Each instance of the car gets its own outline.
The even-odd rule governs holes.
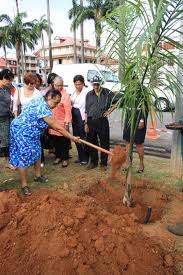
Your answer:
[[[12,83],[15,88],[19,88],[23,87],[23,83],[12,82]]]

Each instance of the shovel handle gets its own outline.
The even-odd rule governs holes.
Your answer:
[[[89,146],[90,147],[91,147],[97,150],[112,156],[113,154],[113,153],[103,148],[93,144],[89,142],[82,139],[79,139],[80,142]]]

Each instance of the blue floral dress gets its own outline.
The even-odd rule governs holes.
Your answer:
[[[27,167],[35,163],[37,160],[41,159],[41,149],[40,136],[43,130],[49,126],[43,119],[44,117],[48,117],[52,116],[52,112],[50,108],[44,99],[42,95],[40,95],[31,100],[31,101],[19,116],[12,121],[10,129],[10,162],[13,166],[18,167]]]

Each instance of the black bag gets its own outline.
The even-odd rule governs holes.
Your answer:
[[[46,129],[41,136],[41,145],[43,149],[52,149],[53,147],[52,136],[49,134],[48,129]]]

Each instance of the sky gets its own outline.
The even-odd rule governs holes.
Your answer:
[[[55,36],[72,36],[72,32],[70,30],[71,21],[68,18],[68,12],[72,7],[72,0],[50,0],[50,15],[52,26],[54,32],[52,36],[52,42]],[[19,0],[19,8],[20,12],[27,12],[28,17],[27,17],[26,21],[30,21],[34,19],[39,19],[43,14],[47,15],[46,0]],[[15,0],[0,0],[0,14],[8,14],[12,19],[16,12],[16,7]],[[92,45],[95,45],[94,30],[94,25],[92,21],[87,21],[84,25],[85,39],[88,39]],[[80,32],[78,28],[77,34],[77,38],[80,39]],[[4,54],[0,49],[0,57]]]

